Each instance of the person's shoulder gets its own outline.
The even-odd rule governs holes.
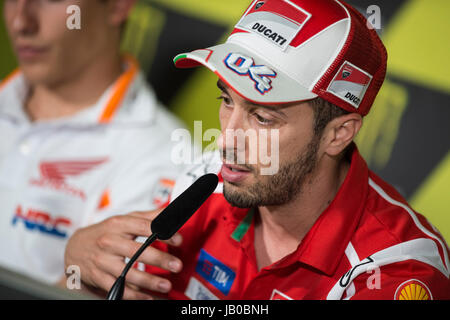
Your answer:
[[[367,232],[372,240],[379,232],[380,243],[392,244],[397,244],[419,238],[428,238],[433,240],[440,244],[445,246],[445,242],[436,228],[421,214],[415,211],[395,188],[390,185],[376,175],[372,173],[369,176],[369,190],[360,226],[362,227],[361,234]]]
[[[21,74],[20,69],[16,69],[13,71],[5,77],[4,78],[0,78],[0,92],[6,87],[9,85],[10,85],[15,81],[20,78]]]
[[[134,81],[129,88],[109,128],[116,140],[117,144],[122,146],[127,150],[127,146],[141,152],[145,153],[166,154],[169,158],[172,147],[178,142],[172,139],[173,133],[177,130],[187,131],[185,124],[172,112],[165,106],[159,102],[156,95],[151,86],[147,83],[143,74],[139,72]],[[133,146],[139,146],[134,148]]]
[[[371,274],[364,271],[372,267],[379,268],[383,274],[384,293],[388,288],[392,291],[401,285],[400,280],[405,281],[415,279],[433,288],[436,293],[440,291],[442,287],[448,288],[450,283],[449,252],[446,242],[435,227],[430,224],[425,217],[414,211],[402,196],[391,186],[372,173],[369,176],[369,191],[364,212],[358,227],[351,240],[351,248],[354,257],[358,257],[359,263],[355,264],[349,274],[363,286]],[[378,291],[368,291],[371,296]]]
[[[20,70],[21,69],[16,69],[11,73],[4,78],[0,80],[0,103],[8,107],[12,104],[21,104],[21,98],[27,90],[27,85],[24,77]]]

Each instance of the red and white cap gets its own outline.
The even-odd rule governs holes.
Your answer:
[[[363,116],[367,114],[385,78],[387,58],[386,50],[374,29],[369,27],[365,18],[354,8],[340,0],[255,0],[251,4],[233,30],[226,43],[204,49],[178,55],[174,60],[176,66],[182,68],[204,65],[214,72],[235,91],[246,99],[255,103],[265,105],[272,105],[312,99],[318,96],[350,112],[357,112]]]

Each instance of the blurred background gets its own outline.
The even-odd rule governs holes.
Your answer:
[[[450,42],[447,37],[450,30],[450,0],[348,0],[372,22],[375,4],[380,10],[380,26],[377,30],[388,50],[388,69],[387,78],[378,97],[357,138],[357,143],[370,168],[392,185],[406,198],[415,210],[425,215],[440,231],[450,244]],[[219,102],[215,98],[220,95],[216,85],[216,76],[204,68],[189,70],[178,70],[173,66],[172,59],[176,54],[213,45],[224,40],[251,0],[140,0],[134,9],[126,28],[122,45],[124,50],[132,53],[137,57],[160,101],[181,118],[193,130],[195,120],[203,120],[203,129],[219,128],[218,113]],[[4,78],[17,67],[1,16],[0,21],[0,79]]]

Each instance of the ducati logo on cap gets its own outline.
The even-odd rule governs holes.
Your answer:
[[[359,68],[347,61],[345,61],[339,71],[338,71],[328,87],[327,91],[331,93],[354,106],[356,108],[358,108],[372,79],[372,75]]]
[[[250,57],[248,57],[239,53],[230,53],[224,60],[224,64],[230,69],[234,72],[241,76],[249,76],[251,80],[255,81],[255,88],[259,93],[264,94],[272,89],[272,80],[269,78],[276,78],[277,73],[268,67],[263,65],[255,65],[254,60]]]
[[[352,73],[352,69],[348,68],[349,67],[344,67],[344,69],[342,73],[342,78],[344,79],[348,78],[351,74]]]
[[[308,12],[289,0],[279,1],[259,1],[245,13],[235,27],[239,29],[244,30],[263,38],[270,43],[278,47],[282,50],[286,50],[291,42],[297,35],[312,15]]]
[[[255,6],[255,10],[257,10],[261,8],[265,3],[265,1],[261,1],[257,2]]]

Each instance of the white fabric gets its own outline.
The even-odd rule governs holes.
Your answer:
[[[333,287],[326,298],[329,300],[341,299],[344,292],[351,285],[356,277],[376,267],[380,267],[398,262],[409,260],[416,260],[432,266],[441,272],[444,276],[449,277],[449,273],[441,258],[436,244],[433,240],[424,238],[416,239],[400,243],[377,252],[362,261],[347,272]]]
[[[0,264],[40,280],[51,283],[60,279],[64,272],[64,250],[68,239],[76,229],[102,220],[116,214],[125,214],[133,211],[155,209],[154,196],[161,178],[175,179],[182,167],[174,165],[170,158],[172,145],[170,140],[171,132],[181,126],[171,114],[158,104],[152,91],[146,84],[143,75],[139,73],[132,82],[111,122],[107,124],[99,124],[98,120],[113,92],[113,84],[94,105],[71,117],[50,121],[30,122],[22,109],[28,88],[22,75],[17,76],[0,90]],[[80,164],[71,164],[64,166],[67,161],[81,162],[81,168],[89,161],[101,161],[76,175],[71,170],[79,171]],[[103,209],[99,209],[100,200],[105,190],[109,190],[111,204]],[[65,169],[62,182],[47,178],[56,175],[61,168]],[[46,165],[52,169],[51,163],[57,163],[56,172],[50,170],[43,174]],[[26,218],[17,217],[17,212]],[[56,220],[61,217],[68,220]]]

